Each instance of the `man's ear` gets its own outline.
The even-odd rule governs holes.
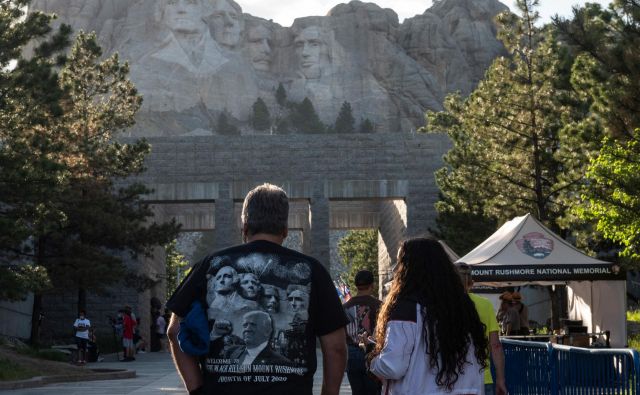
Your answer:
[[[288,235],[288,228],[285,228],[282,235],[283,235],[283,239],[286,239]]]

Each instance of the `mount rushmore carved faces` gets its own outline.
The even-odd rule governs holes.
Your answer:
[[[221,45],[229,49],[234,49],[240,41],[243,29],[242,9],[238,4],[230,0],[215,0],[213,3],[213,11],[209,19],[215,40]]]
[[[317,79],[321,77],[323,67],[327,66],[330,62],[329,49],[326,41],[320,28],[316,26],[311,26],[302,30],[297,36],[294,41],[296,50],[300,61],[300,70],[306,79]]]

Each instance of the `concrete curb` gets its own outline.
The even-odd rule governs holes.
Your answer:
[[[0,391],[5,390],[12,390],[30,388],[41,387],[50,384],[66,382],[92,381],[107,380],[114,380],[134,378],[136,377],[136,370],[98,369],[90,369],[94,372],[84,375],[72,375],[50,376],[38,376],[27,380],[0,382]]]

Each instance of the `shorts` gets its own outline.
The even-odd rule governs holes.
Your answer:
[[[126,348],[132,348],[134,346],[133,339],[131,338],[123,338],[123,347]]]
[[[75,340],[78,350],[82,350],[87,351],[88,339],[77,337],[75,337]]]

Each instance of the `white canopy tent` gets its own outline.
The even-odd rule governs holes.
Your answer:
[[[626,278],[612,270],[611,263],[592,258],[582,253],[551,231],[529,214],[507,222],[491,236],[469,253],[458,260],[470,265],[475,284],[497,287],[517,286],[529,284],[542,285],[566,284],[569,288],[569,318],[582,320],[590,332],[605,330],[611,330],[611,344],[615,347],[625,346],[626,342]]]

